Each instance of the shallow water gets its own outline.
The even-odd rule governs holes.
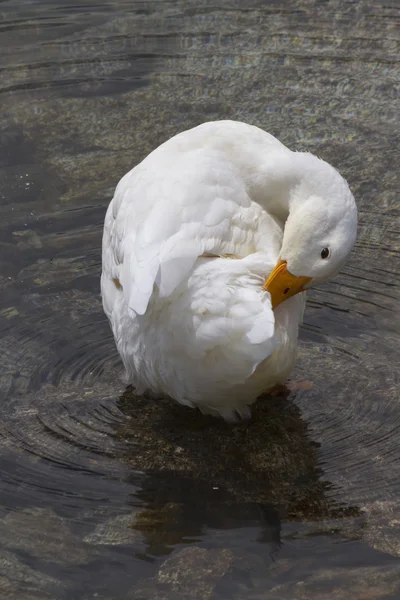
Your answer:
[[[0,4],[0,197],[1,207],[0,262],[1,394],[0,417],[0,592],[5,599],[246,599],[400,598],[400,400],[399,396],[400,320],[399,316],[400,238],[399,177],[395,164],[400,138],[398,110],[400,71],[399,31],[400,7],[396,1],[310,1],[268,2],[152,1],[44,2],[3,0]],[[236,118],[268,129],[291,148],[313,151],[335,165],[348,179],[360,208],[359,237],[350,261],[334,282],[310,293],[294,380],[301,382],[294,391],[256,404],[252,423],[234,428],[174,404],[133,397],[120,380],[121,367],[99,300],[100,246],[104,213],[118,179],[154,147],[177,132],[209,119]]]

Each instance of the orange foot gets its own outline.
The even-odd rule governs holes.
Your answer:
[[[263,392],[262,396],[271,396],[269,395],[276,396],[287,396],[288,394],[288,389],[286,385],[284,384],[278,384],[273,387]]]
[[[296,381],[290,381],[286,383],[286,387],[291,391],[296,391],[309,390],[313,388],[313,383],[310,381],[302,381],[298,380]]]

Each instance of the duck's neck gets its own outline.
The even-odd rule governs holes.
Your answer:
[[[260,164],[259,168],[249,176],[248,187],[251,198],[284,223],[287,219],[290,212],[296,208],[321,185],[321,165],[327,164],[310,154],[301,152],[297,153],[288,151],[269,155],[264,163]]]

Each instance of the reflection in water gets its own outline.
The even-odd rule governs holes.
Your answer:
[[[400,516],[399,405],[399,233],[398,174],[393,168],[393,149],[398,147],[399,7],[394,3],[291,0],[287,3],[254,1],[244,6],[230,2],[67,2],[1,2],[0,159],[0,287],[0,540],[1,595],[19,600],[140,598],[299,599],[399,597]],[[286,396],[260,400],[251,423],[234,428],[169,402],[135,397],[120,381],[120,364],[99,300],[100,245],[104,213],[117,180],[155,146],[177,132],[209,119],[234,118],[264,127],[293,149],[312,151],[338,167],[351,184],[360,209],[359,237],[350,261],[334,283],[310,293],[295,379],[313,383]]]
[[[166,481],[161,486],[160,498],[174,493],[181,496],[180,503],[185,494],[178,486],[167,484],[172,473],[182,478],[183,491],[195,485],[214,490],[211,496],[219,497],[216,491],[229,492],[235,502],[253,502],[275,505],[281,516],[288,518],[308,517],[313,518],[336,514],[346,510],[333,502],[329,503],[324,495],[328,485],[320,480],[321,472],[317,462],[317,445],[309,438],[307,424],[301,419],[299,410],[288,397],[288,390],[283,396],[261,399],[254,409],[252,421],[235,427],[215,418],[202,416],[198,411],[177,405],[171,401],[137,398],[128,390],[121,399],[119,407],[128,418],[117,425],[118,438],[125,440],[125,458],[131,465]],[[189,478],[190,485],[184,482]]]
[[[218,486],[197,481],[181,475],[159,474],[145,478],[137,495],[138,500],[144,503],[146,510],[140,510],[136,516],[133,527],[143,534],[146,544],[148,554],[152,556],[169,554],[177,544],[187,543],[198,544],[204,543],[209,547],[227,547],[231,549],[241,550],[246,543],[242,531],[238,536],[237,529],[249,529],[255,549],[260,543],[269,545],[267,552],[261,546],[259,551],[263,557],[269,554],[271,559],[275,556],[280,546],[280,517],[273,506],[252,502],[238,502],[234,495]]]

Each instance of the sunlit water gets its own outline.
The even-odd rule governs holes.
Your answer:
[[[400,7],[396,0],[378,1],[182,1],[46,2],[3,0],[0,4],[0,243],[1,393],[0,422],[0,597],[22,600],[246,599],[400,598],[400,398],[399,389],[400,327],[399,306],[400,246],[398,152],[399,145]],[[252,423],[234,428],[171,403],[133,397],[120,380],[121,367],[99,299],[100,247],[104,213],[118,179],[154,147],[177,132],[207,120],[224,118],[240,119],[267,129],[293,149],[313,151],[336,166],[348,179],[360,208],[359,237],[349,263],[333,283],[310,293],[294,380],[300,382],[291,394],[258,402]]]

